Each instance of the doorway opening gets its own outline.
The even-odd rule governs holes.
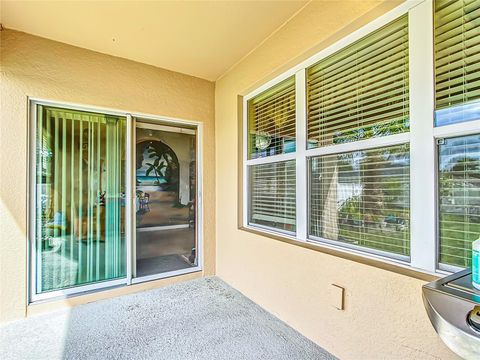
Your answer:
[[[196,133],[195,129],[189,129],[160,125],[137,121],[135,131],[135,212],[136,236],[134,277],[140,277],[191,268],[197,266],[196,211]]]

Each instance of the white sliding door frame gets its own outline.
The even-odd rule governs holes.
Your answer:
[[[126,229],[125,230],[127,239],[126,250],[126,277],[127,285],[130,285],[135,272],[135,266],[133,259],[135,258],[136,240],[136,233],[134,224],[136,220],[135,211],[135,191],[134,187],[135,181],[135,166],[133,152],[135,149],[135,118],[132,117],[131,114],[127,114],[126,159],[126,209],[125,213],[126,225],[125,223]]]
[[[28,267],[27,278],[27,288],[28,303],[35,303],[66,298],[105,289],[122,286],[126,286],[147,281],[176,276],[189,273],[202,271],[204,267],[203,249],[204,245],[203,236],[203,184],[202,180],[203,164],[203,124],[198,121],[173,118],[141,113],[132,113],[127,111],[35,98],[28,98],[28,128],[27,177],[28,181],[27,190],[27,261]],[[125,225],[126,257],[126,275],[120,278],[96,282],[43,293],[37,293],[37,283],[41,275],[37,270],[38,264],[36,242],[36,181],[37,109],[39,105],[58,107],[81,111],[95,112],[108,115],[126,117],[126,137],[125,141],[126,157],[125,182],[126,186]],[[195,267],[138,278],[134,278],[135,232],[135,194],[134,190],[135,180],[135,168],[133,152],[135,148],[135,118],[147,119],[174,128],[194,128],[196,132],[196,159],[197,181],[196,188],[197,198],[196,221],[196,249],[197,263]]]
[[[37,286],[40,282],[41,276],[38,264],[38,256],[36,244],[36,235],[38,230],[35,223],[36,217],[37,189],[36,168],[37,122],[37,113],[38,106],[52,106],[81,111],[98,112],[108,115],[127,117],[127,113],[107,109],[103,110],[95,109],[88,107],[38,99],[29,99],[29,120],[28,125],[29,129],[28,150],[29,155],[28,174],[29,189],[28,194],[28,223],[29,230],[27,239],[29,252],[27,257],[29,266],[28,297],[28,303],[35,303],[52,299],[58,299],[67,297],[82,293],[119,286],[127,285],[127,278],[125,277],[109,280],[100,281],[83,285],[73,286],[68,288],[44,292],[37,292]]]
[[[136,226],[133,226],[132,233],[132,250],[130,254],[130,259],[132,271],[128,280],[132,284],[176,276],[195,272],[202,271],[203,267],[203,209],[202,156],[202,151],[203,147],[202,138],[203,124],[199,122],[192,122],[184,121],[180,123],[176,121],[172,122],[167,118],[149,115],[133,115],[133,140],[131,153],[135,152],[136,141],[135,136],[136,128],[150,128],[158,130],[178,133],[195,134],[196,140],[196,197],[197,197],[195,229],[196,249],[196,266],[178,270],[155,274],[138,277],[136,277]],[[135,167],[132,159],[132,178],[131,182],[132,196],[131,206],[133,210],[135,206]],[[132,224],[135,224],[135,216],[133,213]],[[153,122],[146,123],[145,120]],[[189,128],[181,127],[183,126],[189,126]]]

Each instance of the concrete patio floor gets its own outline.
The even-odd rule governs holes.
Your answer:
[[[210,277],[186,282],[148,291],[79,306],[68,310],[37,316],[3,325],[0,329],[0,359],[162,359],[175,360],[204,359],[208,360],[223,359],[334,359],[336,358],[257,305],[218,278]]]

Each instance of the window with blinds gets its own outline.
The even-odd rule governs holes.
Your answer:
[[[438,148],[439,157],[439,220],[440,250],[439,263],[464,267],[471,267],[471,243],[480,237],[480,134],[444,139]]]
[[[248,158],[251,159],[287,153],[296,151],[296,143],[295,138],[296,134],[295,109],[295,77],[293,76],[249,100],[247,105],[248,117]]]
[[[434,28],[435,46],[435,78],[436,126],[446,125],[460,122],[480,119],[480,0],[435,0]]]
[[[295,159],[290,161],[262,164],[249,166],[250,178],[249,186],[250,190],[250,200],[249,223],[265,226],[291,232],[295,232],[296,228],[296,190],[295,167]]]
[[[382,18],[382,27],[371,23],[356,40],[345,39],[346,46],[339,48],[339,41],[326,56],[318,54],[288,71],[305,81],[305,88],[296,92],[294,75],[260,94],[255,93],[244,105],[248,128],[244,135],[249,155],[244,165],[247,192],[244,197],[248,213],[245,221],[253,227],[283,231],[298,232],[296,240],[329,245],[396,259],[428,271],[471,266],[471,243],[480,237],[480,131],[477,123],[480,119],[480,0],[433,0],[399,9],[395,20]],[[430,106],[431,113],[435,112],[435,126],[461,123],[461,133],[458,126],[438,128],[430,136],[420,128],[410,129],[410,98],[415,96],[417,106]],[[411,230],[411,204],[417,214],[437,208],[438,223],[429,220]],[[410,163],[410,148],[417,156],[440,136],[444,137],[438,144],[437,152],[426,152],[423,159]],[[419,175],[426,162],[437,165],[438,174]],[[306,218],[296,223],[295,204],[307,210]],[[416,69],[428,69],[416,75],[411,85],[409,69],[412,59]],[[425,41],[431,44],[434,56],[429,62],[422,47]],[[308,184],[305,195],[295,196],[295,183]],[[295,128],[306,130],[301,143],[295,143]],[[295,104],[306,104],[305,114],[296,118]],[[410,203],[411,191],[427,195]],[[424,238],[419,234],[426,229],[434,235]],[[295,163],[301,170],[306,161],[306,170],[295,174]],[[416,241],[414,247],[422,250],[411,253],[411,243]],[[429,201],[438,193],[435,203]],[[290,153],[280,157],[268,156]],[[423,84],[431,84],[422,91]],[[435,71],[435,82],[430,81]],[[436,103],[425,101],[429,97]]]
[[[307,69],[307,108],[308,149],[400,133],[409,131],[409,90],[408,19],[406,15],[357,41]]]
[[[409,198],[410,173],[409,144],[357,151],[310,158],[310,237],[338,241],[344,243],[406,256],[410,255],[410,242],[409,219],[410,211]]]

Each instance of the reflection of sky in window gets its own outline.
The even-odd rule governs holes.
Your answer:
[[[441,171],[448,171],[458,162],[466,159],[467,158],[480,162],[480,134],[474,135],[447,139],[445,144],[440,146],[439,166]]]
[[[464,122],[476,120],[480,120],[480,102],[475,102],[473,103],[465,104],[458,106],[451,107],[443,109],[440,109],[435,112],[435,122],[436,126],[441,126],[454,124]]]
[[[361,195],[363,188],[362,184],[357,182],[356,184],[355,182],[341,183],[339,182],[337,185],[337,208],[340,208],[343,203],[348,200],[354,197]]]

